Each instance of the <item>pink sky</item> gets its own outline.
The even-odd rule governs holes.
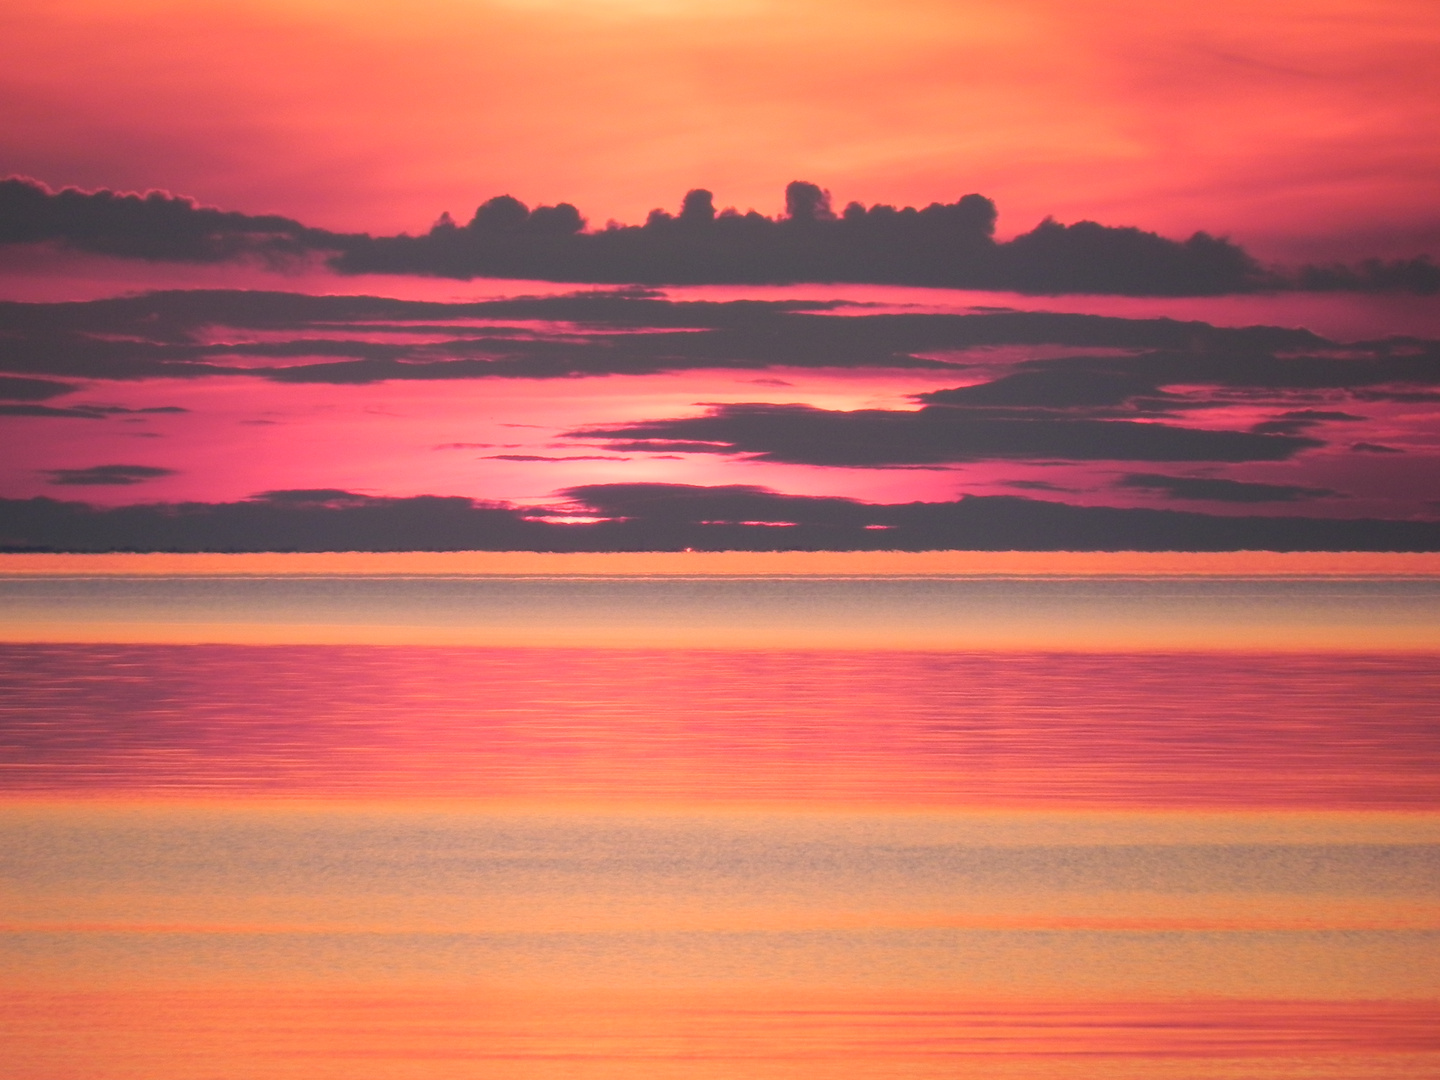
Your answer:
[[[335,230],[425,231],[443,209],[466,221],[478,202],[506,191],[533,205],[572,201],[597,229],[611,218],[633,223],[702,184],[719,205],[778,213],[787,181],[811,179],[846,200],[920,205],[982,191],[1000,205],[999,237],[1028,230],[1047,214],[1188,235],[1197,228],[1230,235],[1266,260],[1411,255],[1440,248],[1440,9],[1428,0],[1287,0],[1158,6],[1131,0],[839,0],[416,0],[401,17],[380,0],[240,0],[216,7],[165,0],[63,0],[0,12],[0,172],[89,189],[166,190],[232,211],[279,213]],[[1087,504],[1346,517],[1433,518],[1440,501],[1440,439],[1424,379],[1378,400],[1335,386],[1227,387],[1167,424],[1234,433],[1289,420],[1323,443],[1280,458],[1075,460],[1041,453],[880,467],[764,461],[755,454],[616,449],[625,441],[567,436],[572,430],[682,420],[728,404],[805,405],[834,412],[917,410],[915,395],[1001,379],[1017,364],[1083,355],[1076,347],[1017,343],[939,357],[962,368],[767,365],[595,377],[284,383],[241,375],[172,379],[64,368],[71,342],[46,339],[12,375],[66,379],[74,389],[44,406],[187,410],[81,419],[5,405],[0,498],[72,498],[105,505],[175,500],[232,501],[274,489],[332,488],[379,496],[452,495],[530,505],[555,503],[567,486],[635,481],[759,487],[888,503],[1010,493]],[[1339,342],[1440,334],[1434,297],[1294,293],[1208,298],[1041,297],[852,285],[668,289],[670,299],[844,300],[879,305],[850,312],[960,313],[983,307],[1304,328]],[[572,285],[270,272],[250,264],[148,263],[0,245],[0,301],[92,300],[158,289],[227,288],[450,301],[566,293]],[[1147,486],[1155,477],[1306,488],[1305,498],[1202,500]],[[186,329],[191,344],[364,337],[363,327],[259,330],[221,325]],[[123,466],[167,471],[121,483],[88,483],[86,470]],[[326,359],[224,357],[233,366]]]
[[[1327,410],[1362,419],[1334,421],[1315,431],[1327,444],[1283,460],[1238,462],[1113,460],[996,459],[886,468],[842,467],[759,461],[751,454],[617,450],[602,440],[568,436],[571,430],[700,415],[721,403],[801,403],[825,410],[914,410],[916,394],[995,380],[1026,361],[1107,352],[1054,345],[1012,345],[935,354],[963,367],[900,370],[780,367],[549,379],[507,378],[378,381],[356,385],[276,382],[244,375],[138,380],[83,380],[52,406],[184,410],[110,415],[106,420],[11,415],[4,419],[9,450],[0,472],[0,494],[12,498],[44,495],[106,505],[161,501],[234,501],[267,490],[327,488],[378,496],[455,495],[527,505],[564,505],[560,490],[574,485],[645,482],[760,486],[790,494],[840,496],[871,502],[947,501],[965,495],[1023,495],[1087,505],[1148,505],[1226,513],[1272,513],[1351,517],[1431,517],[1440,493],[1440,442],[1429,401],[1353,401],[1345,391],[1280,391],[1186,414],[1168,423],[1220,431],[1241,431],[1296,409]],[[1262,297],[1230,301],[1028,300],[1027,307],[1149,317],[1208,315],[1218,325],[1301,321],[1306,310],[1284,297],[1268,313]],[[1120,481],[1135,472],[1327,489],[1335,495],[1272,503],[1174,500],[1162,490],[1128,487]],[[878,311],[967,312],[971,303],[1018,297],[895,289],[869,291],[884,307],[851,309],[850,319]],[[302,331],[210,328],[200,336],[213,342],[377,339],[359,325]],[[140,465],[174,472],[130,484],[56,485],[60,472],[108,464]],[[1332,325],[1375,337],[1389,323],[1393,301],[1379,300],[1371,310],[1352,297]],[[674,289],[675,298],[805,295],[835,289]],[[213,361],[246,368],[283,366],[334,359],[326,356],[270,358],[220,352]],[[587,327],[503,320],[496,324],[544,336],[584,334]],[[495,295],[501,282],[468,286],[430,282],[431,293]],[[420,344],[450,337],[442,328],[405,337]],[[1388,447],[1397,452],[1355,453],[1356,443]]]

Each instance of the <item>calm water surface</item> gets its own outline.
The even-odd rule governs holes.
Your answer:
[[[1440,577],[1382,578],[1064,577],[849,577],[439,576],[0,576],[0,641],[319,642],[686,648],[1004,650],[1137,650],[1211,648],[1278,650],[1419,650],[1440,654]]]
[[[0,777],[12,794],[409,797],[873,803],[878,806],[1063,805],[1181,807],[1434,808],[1440,763],[1440,667],[1425,654],[1023,653],[813,652],[466,648],[456,647],[0,644],[0,715],[6,747]]]
[[[1440,1076],[1440,649],[1379,647],[1386,626],[1436,624],[1434,582],[712,583],[49,581],[2,582],[9,641],[0,650],[0,1074],[20,1080],[627,1080],[1043,1078],[1393,1078]],[[158,626],[378,626],[588,627],[585,645],[154,642],[141,631]],[[1313,626],[1327,648],[1222,649],[1227,633]],[[809,632],[808,647],[725,646],[714,629],[760,623]],[[1090,648],[1016,648],[1012,636],[1051,620]],[[1157,647],[1102,648],[1138,622],[1157,633]],[[57,627],[129,627],[110,641],[67,638]],[[1205,649],[1175,648],[1177,628],[1208,621]],[[993,647],[940,647],[960,627]],[[625,634],[674,627],[674,648]]]

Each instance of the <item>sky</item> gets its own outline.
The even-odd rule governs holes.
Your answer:
[[[1100,1057],[1131,1077],[1435,1075],[1437,670],[1433,563],[1440,533],[1440,4],[1410,0],[0,0],[0,757],[0,998],[7,1077],[154,1080],[245,1074],[295,1080],[620,1077],[900,1077],[1087,1075]]]
[[[1269,257],[1411,256],[1436,249],[1440,14],[1429,0],[1240,0],[1160,5],[1132,0],[722,0],[233,0],[219,5],[167,0],[51,0],[0,5],[0,173],[30,175],[56,186],[174,191],[226,209],[287,214],[333,230],[423,231],[446,209],[459,218],[488,197],[508,193],[530,204],[571,201],[597,226],[612,218],[633,223],[699,185],[714,190],[719,205],[777,213],[786,182],[806,178],[833,190],[838,200],[922,205],[978,190],[999,202],[1001,235],[1021,233],[1046,216],[1130,225],[1183,236],[1201,228],[1233,236]]]
[[[1440,8],[1418,0],[1286,0],[1266,5],[842,0],[469,0],[174,2],[0,4],[0,258],[1,545],[13,549],[77,546],[303,547],[348,531],[361,546],[571,546],[590,525],[642,522],[608,545],[780,544],[813,527],[808,546],[1432,547],[1440,543],[1440,271],[1424,257],[1440,251]],[[411,522],[384,540],[354,524],[390,513]],[[469,522],[437,541],[436,506]]]

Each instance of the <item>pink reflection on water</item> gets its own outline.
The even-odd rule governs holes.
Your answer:
[[[4,646],[5,786],[14,793],[175,795],[416,796],[493,798],[905,803],[938,805],[1043,804],[1435,808],[1440,741],[1432,720],[1440,706],[1440,676],[1430,657],[649,652],[392,647],[76,646]]]

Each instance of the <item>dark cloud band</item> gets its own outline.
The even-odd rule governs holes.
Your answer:
[[[548,551],[769,550],[1440,550],[1440,522],[1209,515],[1169,510],[1083,507],[1008,496],[971,497],[952,502],[875,505],[846,499],[791,496],[748,486],[710,488],[657,484],[621,484],[569,488],[564,507],[496,507],[457,497],[375,498],[332,489],[270,492],[239,503],[148,504],[106,509],[45,498],[0,501],[0,549],[74,551],[304,551],[525,550]],[[556,524],[552,519],[566,515],[601,519],[587,524]]]
[[[799,405],[740,404],[719,406],[698,417],[658,420],[569,432],[570,436],[604,440],[615,451],[688,449],[750,454],[763,461],[822,466],[873,467],[940,464],[991,459],[1043,459],[1141,461],[1280,461],[1323,443],[1306,437],[1197,429],[1147,422],[1081,419],[1043,415],[995,417],[980,411],[931,406],[915,411],[863,410],[843,413]]]
[[[1426,257],[1388,262],[1369,260],[1353,266],[1306,267],[1287,274],[1263,267],[1238,244],[1199,231],[1182,242],[1130,227],[1111,227],[1088,221],[1065,225],[1049,219],[1007,243],[993,240],[996,206],[978,193],[918,208],[850,203],[839,215],[831,209],[829,193],[806,181],[791,182],[786,192],[786,212],[774,218],[731,210],[716,212],[711,193],[699,188],[685,195],[679,215],[654,210],[645,224],[587,231],[582,213],[568,203],[531,208],[509,195],[489,199],[462,226],[446,214],[421,236],[333,233],[285,217],[220,211],[163,192],[55,191],[31,179],[0,180],[0,243],[59,243],[81,251],[134,258],[205,263],[245,258],[282,262],[322,256],[340,273],[395,273],[458,278],[491,277],[601,283],[698,284],[845,282],[1010,290],[1043,294],[1212,295],[1281,288],[1440,292],[1440,268]]]

